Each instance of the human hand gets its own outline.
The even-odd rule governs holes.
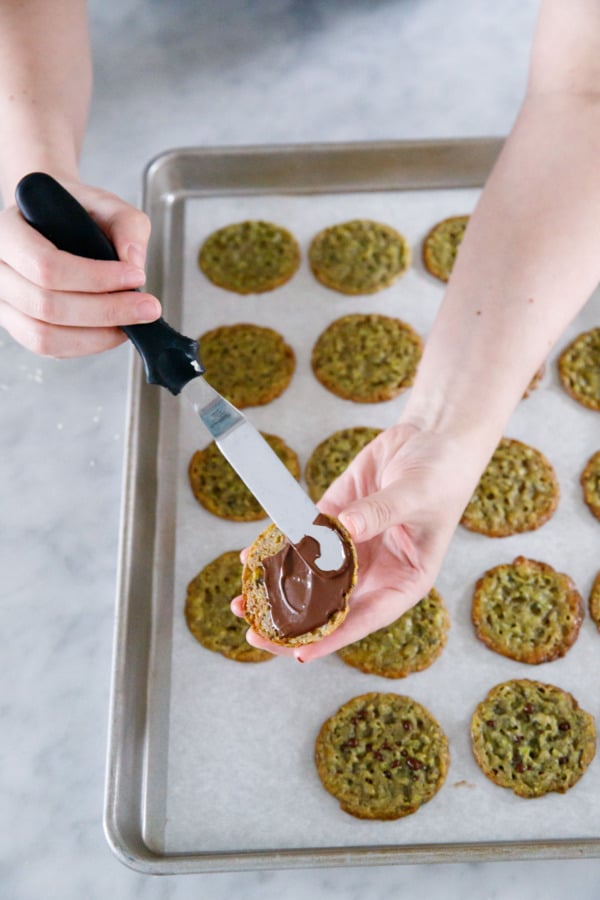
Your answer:
[[[147,216],[113,194],[75,182],[63,182],[63,186],[84,206],[113,243],[121,261],[98,261],[72,255],[59,250],[25,222],[15,205],[0,212],[0,323],[16,341],[39,355],[60,358],[81,356],[101,352],[122,343],[127,338],[118,326],[153,321],[160,316],[160,303],[154,296],[134,290],[145,282],[144,265],[150,226]]]
[[[447,436],[419,430],[413,425],[404,423],[388,429],[367,445],[329,489],[318,504],[323,513],[338,517],[350,533],[357,547],[359,568],[357,584],[351,596],[348,615],[340,627],[323,640],[292,649],[269,643],[250,629],[246,637],[250,644],[306,662],[328,654],[389,624],[424,597],[433,585],[455,529],[487,460],[481,455],[478,460],[461,445]],[[239,615],[243,615],[243,599],[236,597],[231,608]]]

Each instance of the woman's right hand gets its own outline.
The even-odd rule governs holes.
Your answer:
[[[26,222],[15,205],[0,212],[0,323],[18,343],[37,354],[57,358],[75,357],[98,353],[116,346],[127,338],[118,326],[154,321],[161,315],[160,302],[151,295],[137,290],[145,281],[144,265],[151,224],[146,215],[113,194],[74,181],[62,184],[83,205],[115,246],[120,261],[94,261],[60,251]]]

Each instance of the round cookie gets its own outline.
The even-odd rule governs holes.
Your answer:
[[[187,624],[194,637],[207,649],[239,662],[263,662],[273,658],[272,654],[249,645],[245,640],[246,624],[231,611],[230,602],[241,593],[242,569],[240,558],[240,551],[227,551],[206,565],[188,585],[184,612]]]
[[[338,654],[345,663],[365,673],[391,678],[402,678],[429,667],[441,653],[446,643],[450,620],[442,599],[438,592],[433,588],[423,599],[391,624],[339,650]]]
[[[300,559],[283,534],[274,524],[262,532],[249,548],[243,569],[242,586],[245,619],[257,633],[276,644],[294,647],[320,640],[335,630],[344,620],[349,609],[348,601],[356,582],[358,566],[356,551],[348,533],[336,519],[321,515],[322,523],[327,523],[341,535],[346,554],[346,561],[339,581],[321,575],[315,570],[297,570],[291,572],[291,581],[286,579],[291,561],[277,554],[293,554],[292,562]],[[277,558],[277,586],[283,590],[284,598],[282,602],[268,592],[266,566],[272,556]],[[280,622],[283,612],[285,623]],[[321,603],[322,598],[326,604],[324,608]],[[289,585],[289,595],[285,589]]]
[[[410,266],[411,252],[406,239],[394,229],[384,224],[369,220],[353,220],[325,228],[314,237],[309,247],[309,261],[313,273],[319,282],[329,288],[348,295],[372,294],[392,284]]]
[[[383,430],[376,428],[359,426],[339,430],[333,433],[319,444],[313,451],[307,462],[304,473],[309,495],[314,502],[318,501],[329,487],[345,470],[358,453]]]
[[[392,693],[373,692],[352,698],[322,725],[315,744],[315,765],[324,788],[338,800],[343,811],[362,819],[392,820],[412,814],[434,797],[444,782],[449,766],[448,741],[440,726],[428,710],[411,698]]]
[[[538,797],[550,792],[564,793],[575,784],[584,773],[595,754],[596,738],[594,718],[581,709],[572,695],[556,686],[524,679],[508,681],[494,687],[477,707],[472,717],[471,728],[471,743],[476,762],[487,777],[500,786],[512,789],[518,796],[526,798]]]
[[[594,580],[590,594],[589,601],[589,607],[590,615],[600,632],[600,570]]]
[[[212,233],[204,242],[199,251],[198,264],[208,279],[218,286],[240,294],[261,293],[273,290],[291,279],[299,265],[300,255],[297,243],[289,231],[273,223],[262,221],[248,220],[226,226]]]
[[[422,258],[425,268],[435,277],[444,282],[448,281],[456,260],[457,254],[470,218],[469,214],[446,218],[434,225],[424,239],[422,247]]]
[[[422,343],[420,338],[410,326],[398,319],[378,314],[355,314],[342,317],[331,323],[319,337],[312,351],[311,365],[316,378],[330,391],[339,397],[357,402],[373,403],[391,399],[412,384],[422,352]]]
[[[600,412],[600,328],[599,326],[577,336],[561,353],[558,360],[558,371],[560,379],[565,389],[577,402],[590,409]]]
[[[255,521],[266,518],[266,514],[258,502],[222,454],[215,442],[211,442],[207,447],[194,453],[190,461],[188,469],[189,480],[194,496],[203,507],[213,514],[222,518],[240,522]],[[300,477],[300,465],[297,455],[280,437],[260,432],[266,441],[296,479]]]
[[[485,572],[476,584],[472,602],[472,620],[477,637],[490,649],[502,655],[523,663],[537,664],[554,660],[565,655],[578,636],[584,613],[583,600],[568,575],[557,572],[549,565],[519,556],[510,564],[499,565]]]
[[[468,529],[492,537],[502,537],[537,529],[551,517],[557,507],[559,498],[559,487],[553,467],[540,451],[515,439],[503,438],[500,442],[481,477],[476,489],[461,518],[461,524]]]
[[[283,393],[290,383],[295,367],[295,353],[279,333],[272,329],[252,324],[239,323],[232,325],[219,327],[202,334],[199,339],[199,357],[206,370],[204,377],[209,384],[237,408],[267,404]]]
[[[580,481],[582,487],[584,500],[592,513],[597,519],[600,519],[600,451],[596,451],[589,459],[581,475]]]

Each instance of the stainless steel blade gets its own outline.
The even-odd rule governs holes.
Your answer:
[[[323,571],[338,570],[344,563],[344,553],[341,540],[337,532],[329,527],[314,524],[319,513],[318,509],[258,431],[239,410],[226,400],[201,377],[196,377],[185,386],[181,394],[192,406],[210,433],[225,457],[273,521],[293,544],[298,544],[306,534],[319,542],[320,550],[317,565]]]

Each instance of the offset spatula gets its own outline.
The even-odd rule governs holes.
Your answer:
[[[202,376],[205,371],[198,356],[198,342],[177,332],[162,317],[153,323],[123,326],[123,330],[133,343],[143,360],[147,381],[166,388],[174,395],[180,395],[191,404],[226,458],[271,518],[294,546],[305,536],[312,536],[321,548],[317,564],[322,571],[338,570],[344,563],[344,553],[338,533],[327,526],[314,524],[319,511],[272,449],[242,413],[210,386]],[[32,173],[22,179],[16,188],[16,202],[25,220],[60,250],[91,259],[119,260],[111,242],[76,199],[54,179],[45,173]]]

